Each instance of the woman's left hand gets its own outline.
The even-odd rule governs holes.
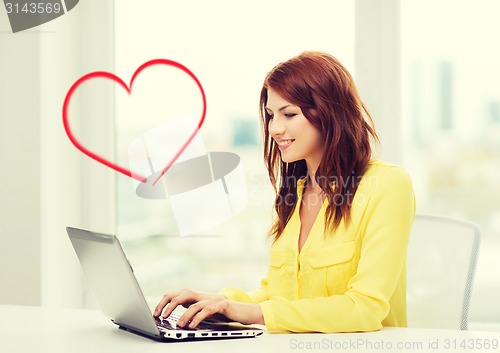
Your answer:
[[[260,305],[244,303],[229,300],[222,295],[200,292],[187,289],[176,291],[165,294],[160,302],[156,307],[153,315],[157,317],[161,316],[167,318],[179,304],[187,308],[186,312],[181,316],[177,323],[181,327],[196,328],[200,322],[217,314],[221,314],[230,320],[246,324],[264,324],[264,321]]]

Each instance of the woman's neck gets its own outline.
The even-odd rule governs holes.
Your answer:
[[[318,194],[322,191],[321,188],[317,182],[315,176],[317,169],[320,165],[315,163],[314,165],[306,160],[306,164],[308,172],[307,187],[309,190],[309,192],[316,193]]]
[[[306,186],[308,193],[319,194],[323,191],[317,182],[314,174],[308,174],[308,177]]]

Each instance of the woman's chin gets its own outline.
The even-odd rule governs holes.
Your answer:
[[[281,153],[281,158],[282,162],[287,163],[292,163],[298,161],[298,159],[296,158],[292,158],[289,156],[285,156],[282,154]]]

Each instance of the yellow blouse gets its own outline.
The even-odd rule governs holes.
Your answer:
[[[227,287],[221,293],[231,300],[250,303],[260,303],[267,329],[297,332],[344,332],[377,330],[384,326],[406,326],[406,253],[409,236],[415,213],[415,200],[411,180],[407,172],[401,167],[379,161],[371,161],[356,191],[351,210],[351,222],[346,225],[343,221],[334,233],[324,231],[325,212],[327,204],[326,199],[299,254],[298,241],[301,224],[299,214],[301,196],[305,179],[299,181],[298,190],[299,201],[281,236],[272,245],[270,251],[270,264],[267,277],[262,280],[260,288],[247,293],[236,287]]]

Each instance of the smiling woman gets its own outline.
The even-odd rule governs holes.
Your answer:
[[[370,138],[377,140],[375,131],[367,121],[370,117],[359,96],[351,76],[338,60],[328,54],[317,52],[306,52],[274,67],[266,77],[261,92],[260,105],[265,143],[264,154],[271,182],[276,190],[276,220],[270,232],[273,242],[270,251],[270,268],[259,289],[247,293],[236,287],[229,287],[214,295],[190,290],[172,291],[166,294],[155,309],[154,316],[168,316],[179,304],[188,307],[178,324],[195,328],[201,320],[219,313],[236,322],[264,324],[270,330],[285,330],[295,332],[340,332],[377,330],[384,326],[406,326],[406,250],[415,212],[415,201],[410,176],[401,167],[372,159]]]
[[[377,140],[375,132],[365,119],[363,112],[371,122],[371,117],[360,99],[351,75],[336,58],[326,54],[308,52],[275,67],[266,77],[260,100],[262,120],[264,124],[265,156],[271,182],[276,185],[276,167],[280,167],[281,185],[280,195],[293,194],[295,186],[282,179],[293,177],[297,179],[303,176],[305,167],[308,172],[312,184],[309,190],[320,189],[332,201],[341,197],[354,196],[357,185],[348,181],[362,175],[371,156],[370,136]],[[268,106],[279,102],[285,107],[294,107],[299,111],[298,119],[291,121],[284,127],[277,126]],[[295,156],[288,151],[284,152],[278,142],[281,155],[277,151],[273,142],[277,140],[282,141],[285,132],[289,134],[300,134],[301,137],[295,147],[295,151],[300,151],[301,155]],[[334,217],[333,206],[327,209],[327,219],[333,218],[336,227],[344,215],[349,215],[351,201],[338,203]],[[275,226],[274,232],[278,238],[295,205],[278,206],[279,219]],[[288,167],[288,162],[297,162],[297,167],[292,171],[284,168]],[[329,186],[334,180],[338,183],[333,191]],[[279,164],[280,158],[284,163]]]

